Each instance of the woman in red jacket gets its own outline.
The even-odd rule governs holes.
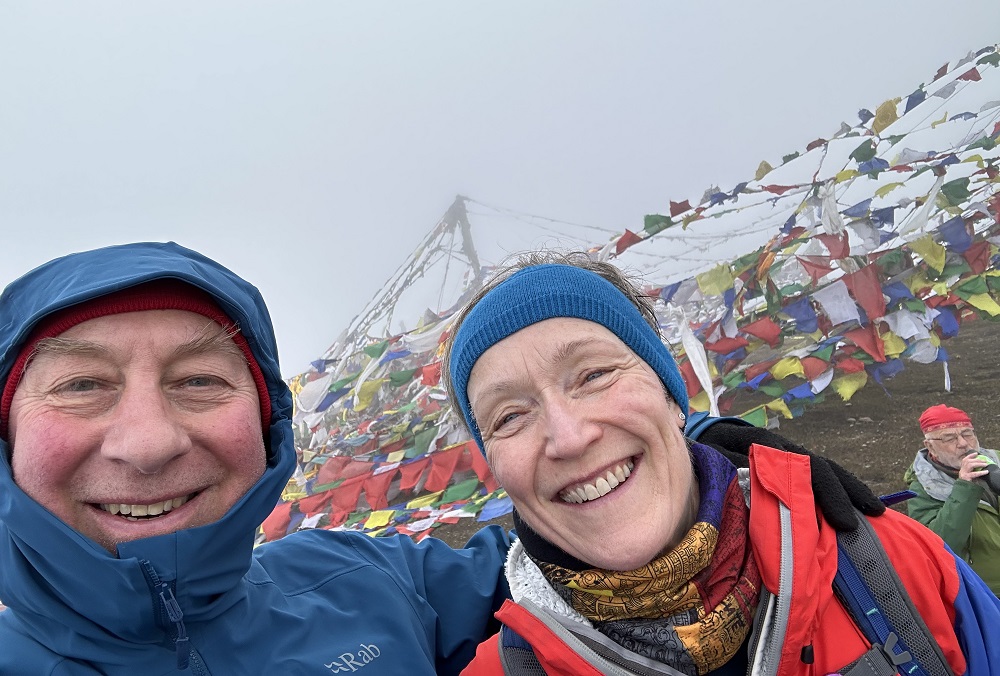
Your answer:
[[[834,594],[832,581],[837,573],[837,536],[817,510],[810,483],[810,458],[757,445],[751,451],[751,469],[740,471],[714,449],[684,439],[688,395],[674,359],[659,337],[650,303],[612,266],[580,257],[542,257],[535,255],[498,274],[459,316],[448,350],[449,392],[494,472],[513,500],[519,540],[508,555],[507,574],[513,597],[497,615],[506,626],[500,636],[482,645],[466,673],[657,674],[825,674],[841,671],[863,656],[884,654],[889,669],[911,670],[905,649],[870,650],[871,645]],[[1000,621],[998,601],[932,533],[900,514],[893,512],[868,521],[936,642],[941,664],[953,673],[1000,674],[1000,647],[986,643],[983,629]]]

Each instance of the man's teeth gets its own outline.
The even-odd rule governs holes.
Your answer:
[[[581,484],[560,494],[560,498],[565,502],[579,504],[599,498],[607,494],[626,481],[634,467],[634,463],[630,460],[623,464],[616,466],[613,470],[609,470],[606,475],[597,479],[592,483]]]
[[[101,504],[99,508],[114,515],[120,515],[133,518],[138,517],[157,516],[170,511],[181,506],[189,500],[190,496],[184,496],[146,505],[136,504]]]

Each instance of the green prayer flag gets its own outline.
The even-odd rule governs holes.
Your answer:
[[[789,162],[795,158],[799,157],[800,152],[793,152],[782,157],[782,164]]]
[[[982,57],[977,61],[977,65],[981,65],[988,64],[996,67],[1000,67],[1000,53],[996,52],[989,54]]]
[[[431,443],[434,439],[437,433],[437,428],[434,426],[428,426],[427,428],[415,434],[414,439],[414,445],[419,451],[418,456],[426,453]]]
[[[761,407],[745,413],[739,416],[740,418],[754,426],[761,428],[765,427],[767,422],[767,416],[764,407]]]
[[[655,234],[673,225],[673,221],[667,216],[656,214],[652,214],[644,216],[644,230],[651,235]]]
[[[360,375],[360,371],[345,377],[335,382],[329,387],[329,391],[336,391],[342,388],[357,379]]]
[[[390,386],[397,387],[409,383],[413,378],[415,373],[420,369],[415,367],[414,369],[402,370],[389,373]]]
[[[960,297],[966,300],[973,295],[988,293],[988,288],[985,280],[982,275],[971,278],[953,287],[953,292]]]
[[[968,199],[971,195],[969,191],[969,177],[963,177],[943,184],[940,189],[940,194],[944,196],[950,206],[956,206],[960,205]]]
[[[765,393],[770,397],[777,398],[782,396],[786,390],[786,386],[779,382],[774,381],[758,386],[758,391]]]
[[[860,164],[861,163],[871,160],[875,155],[876,150],[875,145],[871,139],[864,142],[855,149],[849,156]]]
[[[817,358],[827,362],[831,361],[835,345],[829,345],[824,348],[813,352],[809,356]]]
[[[373,359],[381,357],[387,349],[389,344],[389,339],[378,343],[368,346],[363,349],[364,353]]]
[[[441,498],[441,503],[448,503],[467,499],[476,493],[480,484],[478,477],[473,477],[447,488]]]

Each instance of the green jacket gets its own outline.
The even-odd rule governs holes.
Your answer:
[[[926,449],[921,449],[903,477],[917,496],[907,501],[909,516],[927,526],[942,538],[957,555],[964,558],[996,595],[1000,596],[1000,513],[983,498],[984,489],[980,484],[950,477],[933,467],[926,458]]]

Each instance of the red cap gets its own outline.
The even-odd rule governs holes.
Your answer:
[[[9,373],[0,398],[0,438],[6,438],[10,408],[16,390],[38,342],[44,339],[57,336],[79,323],[107,315],[150,310],[182,310],[196,313],[211,319],[233,333],[232,338],[245,357],[249,367],[259,395],[262,425],[265,437],[270,424],[271,404],[264,376],[244,336],[238,332],[239,326],[226,315],[209,294],[189,284],[178,280],[165,279],[150,282],[91,299],[64,309],[42,319],[25,342]]]
[[[972,427],[972,422],[968,415],[963,411],[943,404],[932,406],[925,410],[919,419],[920,428],[924,433],[934,430],[952,427]]]

